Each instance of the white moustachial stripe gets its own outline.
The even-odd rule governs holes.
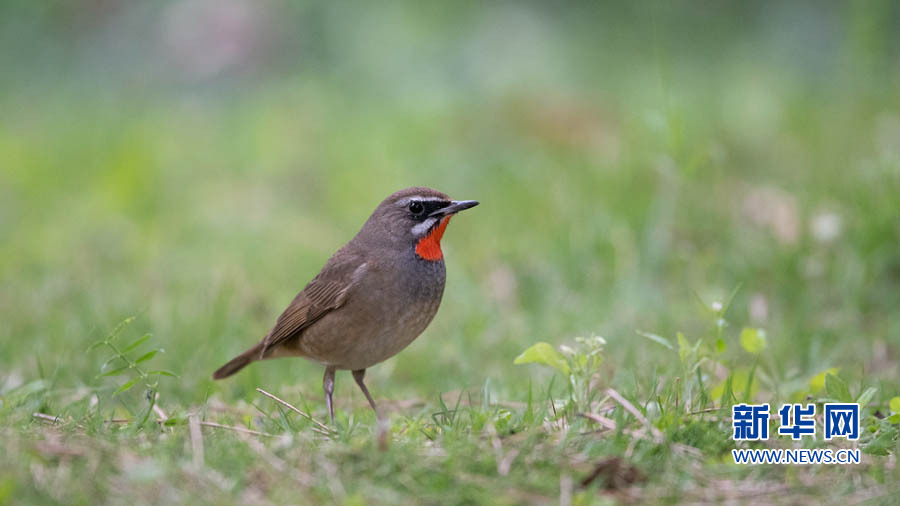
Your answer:
[[[424,236],[438,220],[438,217],[430,217],[422,222],[417,224],[411,228],[411,232],[416,238]]]

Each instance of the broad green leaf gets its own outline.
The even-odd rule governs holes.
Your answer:
[[[860,408],[864,408],[871,400],[874,396],[877,391],[876,387],[869,387],[864,391],[860,394],[856,401],[860,406]]]
[[[893,413],[900,413],[900,397],[895,397],[891,399],[889,403],[890,409]]]
[[[140,377],[137,377],[127,382],[118,388],[113,394],[114,395],[118,395],[118,394],[126,391],[133,387],[140,379]]]
[[[827,374],[825,377],[825,389],[826,393],[829,397],[842,402],[851,402],[852,398],[847,385],[840,377],[832,374]]]
[[[588,356],[583,354],[579,354],[574,357],[574,359],[577,363],[577,367],[582,369],[586,367],[588,359]]]
[[[767,347],[767,343],[764,329],[745,327],[740,334],[740,342],[743,348],[750,353],[757,354]]]
[[[148,340],[151,336],[151,334],[146,334],[131,343],[123,349],[121,351],[122,354],[126,353],[136,348]]]
[[[656,334],[646,332],[642,331],[637,331],[637,335],[638,334],[666,347],[671,350],[674,350],[674,346],[665,338]]]
[[[809,382],[810,386],[810,393],[817,393],[821,391],[825,388],[825,376],[829,374],[836,375],[841,370],[837,367],[833,367],[826,370],[814,376]]]
[[[569,374],[569,368],[568,364],[562,355],[548,343],[544,342],[538,342],[525,350],[514,360],[514,364],[538,363],[550,366],[565,374]]]
[[[890,450],[894,445],[893,437],[894,437],[893,431],[881,431],[883,432],[868,444],[862,447],[862,452],[873,455],[886,456],[890,454]]]
[[[160,350],[151,350],[138,358],[135,361],[136,364],[144,362],[153,358]]]
[[[718,338],[716,342],[716,349],[718,353],[723,353],[726,351],[727,347],[725,340],[721,338]]]
[[[679,347],[679,356],[682,362],[685,362],[691,350],[690,344],[686,338],[680,331],[676,333],[677,340]]]

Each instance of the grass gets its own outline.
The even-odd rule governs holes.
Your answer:
[[[368,7],[274,6],[263,15],[268,46],[210,75],[183,68],[179,51],[136,43],[163,37],[166,13],[135,8],[67,32],[58,26],[72,14],[61,5],[41,11],[14,2],[4,8],[0,63],[15,70],[0,77],[0,388],[0,504],[319,503],[646,503],[719,502],[892,504],[898,498],[898,425],[892,399],[900,395],[900,263],[897,195],[900,191],[900,75],[890,21],[897,7],[830,7],[819,17],[784,9],[703,11],[667,4],[644,11],[583,5],[549,16],[538,6],[373,9]],[[410,348],[368,372],[367,385],[390,417],[382,429],[348,373],[337,374],[337,432],[325,435],[316,423],[257,391],[261,388],[321,422],[326,419],[319,366],[297,359],[256,364],[225,382],[212,382],[211,371],[260,338],[283,307],[388,193],[419,183],[483,204],[453,221],[444,238],[448,288],[436,320]],[[856,400],[863,399],[862,464],[845,466],[737,466],[731,460],[730,403]],[[790,439],[775,437],[754,447],[788,447]],[[821,422],[812,449],[847,446],[821,440]]]

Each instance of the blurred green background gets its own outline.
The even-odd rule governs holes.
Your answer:
[[[319,411],[321,368],[298,359],[257,364],[227,382],[212,384],[210,372],[264,335],[282,308],[339,246],[352,237],[382,197],[405,186],[426,185],[483,205],[455,219],[444,240],[449,277],[443,307],[426,333],[400,356],[370,370],[375,398],[435,400],[439,392],[478,388],[489,379],[499,398],[523,400],[528,381],[551,373],[512,365],[513,357],[536,340],[558,344],[580,335],[602,334],[609,341],[607,365],[616,382],[641,381],[636,372],[668,369],[672,356],[634,332],[696,336],[709,326],[704,303],[722,302],[741,285],[728,316],[734,324],[765,328],[777,371],[801,383],[830,366],[896,393],[900,350],[900,10],[895,2],[638,2],[612,5],[598,2],[308,2],[195,0],[155,2],[6,0],[0,7],[0,386],[8,389],[39,376],[52,378],[58,389],[95,385],[99,359],[83,350],[129,314],[139,317],[128,333],[150,332],[167,353],[154,360],[180,377],[162,384],[161,402],[186,408],[213,396],[250,399],[256,385],[307,399]],[[338,376],[338,407],[364,402],[347,375]],[[727,353],[742,356],[733,339]]]

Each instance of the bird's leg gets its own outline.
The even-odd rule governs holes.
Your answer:
[[[364,383],[365,369],[361,369],[359,370],[354,370],[352,373],[355,380],[366,397],[370,405],[376,414],[376,418],[378,418],[378,411],[376,405]]]
[[[325,370],[323,381],[323,387],[326,399],[326,403],[333,426],[335,423],[333,401],[332,397],[334,389],[334,385],[335,367],[331,366],[327,366]]]
[[[365,369],[361,369],[352,371],[353,377],[366,397],[375,414],[377,422],[377,430],[379,447],[382,451],[387,449],[389,440],[388,437],[390,428],[388,419],[382,418],[377,409],[376,405],[364,383]]]

